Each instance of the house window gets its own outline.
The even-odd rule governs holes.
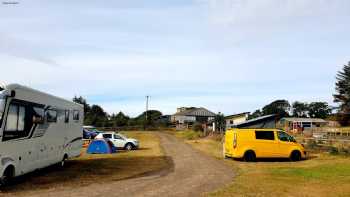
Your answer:
[[[230,120],[230,124],[233,124],[235,122],[232,120]]]
[[[274,132],[275,131],[255,131],[256,139],[263,140],[273,140],[275,139]]]
[[[69,123],[69,110],[65,110],[65,123]]]
[[[47,122],[57,122],[57,111],[55,110],[47,110],[46,114],[47,120]]]
[[[79,111],[78,110],[74,110],[73,113],[73,120],[79,120]]]

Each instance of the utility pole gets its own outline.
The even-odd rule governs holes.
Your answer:
[[[148,123],[148,113],[149,101],[149,97],[151,97],[147,95],[146,98],[146,106],[145,119],[144,130],[145,130]]]

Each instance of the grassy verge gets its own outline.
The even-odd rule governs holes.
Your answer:
[[[160,146],[159,138],[151,132],[124,132],[127,136],[138,139],[141,146],[139,150],[129,151],[120,151],[115,154],[93,155],[85,153],[87,149],[82,149],[82,156],[78,158],[68,161],[67,165],[63,170],[56,167],[51,167],[32,173],[31,173],[16,180],[14,184],[4,189],[3,192],[8,193],[25,194],[26,191],[49,189],[60,187],[69,188],[90,185],[96,183],[101,183],[121,180],[133,177],[141,176],[148,173],[162,169],[168,166],[168,160],[164,155]]]
[[[323,153],[314,155],[312,159],[299,162],[266,162],[246,163],[229,159],[224,161],[235,170],[236,176],[233,182],[228,186],[207,195],[210,196],[350,196],[350,158],[343,156],[336,156]],[[212,138],[198,138],[194,140],[185,140],[195,148],[207,154],[222,160],[222,146],[221,142]]]

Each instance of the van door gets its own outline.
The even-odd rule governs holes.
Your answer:
[[[277,134],[278,132],[279,147],[279,151],[278,153],[280,157],[289,157],[291,152],[291,148],[294,144],[295,143],[290,140],[292,137],[286,133],[282,131],[278,131]]]
[[[264,131],[258,130],[260,131],[255,131],[255,135],[256,141],[255,139],[256,156],[259,157],[265,158],[276,157],[278,152],[278,142],[276,139],[275,132],[272,130],[268,130]]]

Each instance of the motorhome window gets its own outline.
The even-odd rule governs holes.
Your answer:
[[[65,110],[65,123],[69,123],[69,110]]]
[[[57,122],[57,111],[53,110],[47,110],[46,114],[47,118],[47,122]]]
[[[0,128],[2,124],[2,122],[3,115],[5,108],[5,99],[0,96]]]
[[[25,106],[14,104],[10,104],[7,117],[4,133],[3,138],[4,141],[12,139],[20,138],[28,136],[30,129],[31,126],[28,120],[29,120],[29,116],[27,115],[27,111]]]
[[[263,140],[273,140],[275,139],[274,134],[274,132],[272,131],[255,131],[256,139]]]
[[[44,115],[44,109],[39,107],[33,107],[34,113],[35,111],[35,116],[42,117],[43,119]]]
[[[73,113],[73,120],[79,120],[79,111],[78,110],[74,110]]]
[[[16,105],[11,104],[9,107],[8,116],[7,114],[6,129],[4,130],[9,131],[17,131],[18,114],[18,106]]]

